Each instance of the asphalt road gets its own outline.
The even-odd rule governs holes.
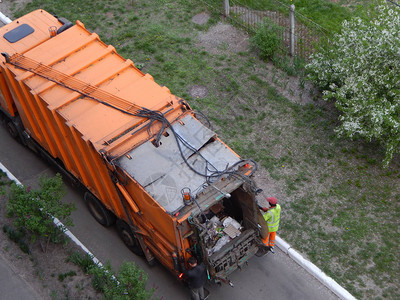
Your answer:
[[[209,299],[257,299],[301,300],[338,299],[335,295],[277,248],[276,253],[267,255],[261,258],[253,257],[246,267],[233,273],[231,279],[235,285],[233,288],[226,285],[219,286],[214,284],[208,284],[207,288],[211,293]],[[125,261],[133,261],[149,274],[148,286],[156,289],[155,294],[157,299],[170,300],[188,299],[188,292],[160,263],[150,268],[142,258],[136,256],[128,250],[120,239],[114,227],[104,228],[94,220],[83,203],[83,197],[78,191],[67,184],[67,194],[64,200],[75,203],[77,209],[72,215],[75,226],[69,229],[102,263],[110,261],[115,270]],[[26,186],[35,186],[39,175],[43,174],[54,175],[56,171],[38,156],[11,138],[3,125],[0,128],[0,161]]]

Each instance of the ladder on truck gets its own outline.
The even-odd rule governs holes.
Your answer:
[[[16,67],[30,72],[48,80],[56,83],[59,85],[81,94],[102,104],[109,106],[129,115],[136,115],[137,113],[145,108],[105,91],[98,87],[85,82],[70,75],[61,72],[49,66],[17,53],[11,56],[3,52],[1,54],[5,57],[6,62]]]

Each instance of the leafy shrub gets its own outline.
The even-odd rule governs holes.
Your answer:
[[[251,37],[250,42],[252,46],[260,51],[260,56],[264,59],[268,59],[272,57],[274,53],[276,53],[282,46],[282,36],[283,28],[279,26],[270,20],[265,18],[264,21],[260,26],[256,28],[255,35]]]
[[[117,277],[118,282],[119,280],[119,288],[114,291],[110,291],[106,296],[110,299],[135,299],[142,300],[149,299],[153,291],[148,291],[145,287],[148,276],[144,271],[139,268],[132,262],[125,262],[120,268]],[[121,298],[121,292],[123,292],[123,296]]]
[[[10,240],[11,240],[17,244],[23,252],[27,254],[32,254],[28,245],[25,241],[24,239],[25,235],[25,232],[23,231],[17,231],[12,227],[6,224],[4,225],[3,226],[3,232],[6,233]]]
[[[96,267],[96,265],[93,261],[92,256],[91,256],[88,254],[87,254],[83,256],[78,252],[75,252],[71,254],[67,259],[68,262],[71,262],[77,265],[87,274],[89,274],[91,269],[94,267]]]
[[[92,284],[95,289],[104,294],[103,299],[112,300],[118,299],[119,300],[127,300],[131,299],[144,300],[148,299],[152,296],[152,291],[148,291],[145,286],[148,276],[132,262],[125,262],[120,268],[118,273],[114,278],[112,269],[109,263],[102,268],[96,267],[92,268],[90,272],[93,275]]]
[[[317,53],[312,56],[311,63],[306,66],[310,78],[323,92],[324,100],[334,99],[336,106],[342,113],[339,119],[341,123],[336,130],[339,135],[351,138],[363,138],[369,141],[378,141],[385,147],[386,151],[383,165],[387,166],[394,154],[399,152],[400,130],[400,89],[398,83],[400,79],[400,60],[398,59],[400,46],[400,10],[392,9],[385,5],[380,5],[374,13],[374,17],[369,20],[364,20],[357,18],[343,22],[343,28],[341,34],[336,34],[330,42]]]
[[[7,215],[14,218],[14,224],[18,231],[22,231],[26,230],[30,235],[34,242],[37,238],[41,242],[42,239],[55,242],[60,241],[60,235],[63,228],[59,228],[54,225],[52,217],[62,220],[65,225],[69,226],[73,225],[70,216],[71,212],[75,209],[73,204],[65,204],[60,201],[64,193],[63,184],[61,175],[57,174],[54,178],[43,177],[39,179],[39,190],[32,190],[23,186],[14,184],[11,187],[9,200],[7,204]],[[47,249],[41,244],[44,251]]]
[[[271,59],[274,65],[278,68],[284,71],[290,76],[297,76],[295,75],[303,76],[305,63],[303,59],[300,57],[296,56],[292,58],[289,57],[285,55],[274,55]]]
[[[67,273],[62,273],[58,275],[58,280],[61,282],[63,282],[65,278],[70,277],[76,276],[77,274],[76,272],[72,270],[73,271],[65,272]]]
[[[146,290],[146,283],[148,278],[147,274],[132,262],[124,262],[120,268],[118,275],[114,276],[115,273],[110,264],[108,263],[102,267],[99,266],[93,262],[92,257],[88,254],[83,255],[79,252],[73,252],[66,260],[72,262],[80,267],[85,273],[93,276],[92,281],[93,287],[99,292],[103,293],[104,295],[103,299],[117,300],[127,300],[131,299],[142,300],[150,299],[151,295],[153,294],[153,290]]]
[[[112,270],[110,264],[106,264],[103,268],[96,266],[90,269],[90,274],[93,275],[92,281],[92,285],[98,292],[105,293],[108,291],[118,289],[118,285],[114,278],[113,278],[111,274]]]

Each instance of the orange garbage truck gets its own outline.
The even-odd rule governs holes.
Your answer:
[[[184,268],[189,257],[194,256],[205,264],[210,280],[229,283],[229,274],[247,262],[262,246],[262,233],[265,229],[255,198],[259,191],[251,178],[256,168],[254,161],[242,159],[223,143],[211,129],[200,122],[186,101],[172,94],[169,89],[156,83],[151,75],[142,73],[131,60],[121,57],[113,46],[103,43],[97,34],[88,31],[80,20],[73,24],[64,18],[58,18],[42,10],[36,10],[0,28],[0,109],[11,135],[25,145],[56,165],[75,183],[84,190],[84,199],[93,217],[104,226],[115,225],[125,244],[135,253],[144,256],[150,264],[157,260],[178,277]]]

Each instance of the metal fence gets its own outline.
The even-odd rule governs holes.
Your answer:
[[[295,20],[296,24],[295,27],[295,44],[296,54],[304,58],[308,58],[314,50],[316,45],[320,40],[322,38],[327,38],[329,34],[328,30],[327,30],[304,16],[299,13],[295,13]]]
[[[241,26],[250,32],[254,32],[258,27],[267,21],[272,21],[283,29],[279,31],[283,43],[282,48],[292,55],[301,57],[307,59],[314,49],[315,45],[321,37],[326,37],[329,32],[309,19],[293,10],[291,15],[291,7],[275,0],[248,1],[234,0],[225,0],[213,1],[201,0],[210,7],[222,13],[233,22]]]

